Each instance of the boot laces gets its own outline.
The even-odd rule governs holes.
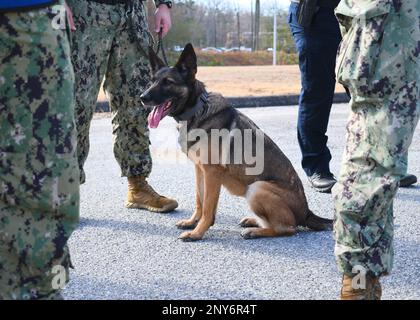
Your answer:
[[[147,182],[146,180],[143,180],[138,182],[138,186],[149,193],[153,196],[157,197],[161,197]]]

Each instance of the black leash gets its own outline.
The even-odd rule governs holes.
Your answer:
[[[168,66],[169,66],[167,59],[166,54],[163,43],[163,35],[162,37],[163,31],[163,29],[162,26],[158,34],[158,43],[156,53],[156,55],[159,55],[159,51],[163,52],[162,53],[163,60],[167,67]]]

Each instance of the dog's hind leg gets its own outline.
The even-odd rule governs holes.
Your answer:
[[[256,218],[252,217],[245,217],[240,221],[239,225],[244,228],[255,227],[260,227]]]
[[[202,214],[202,202],[204,190],[204,184],[203,173],[198,165],[195,165],[196,192],[196,207],[194,212],[189,219],[181,220],[176,223],[176,226],[180,229],[194,229],[201,218]]]
[[[246,198],[252,211],[261,219],[257,221],[261,221],[259,227],[246,228],[241,234],[246,239],[265,237],[290,236],[296,234],[296,223],[294,215],[281,196],[281,191],[278,187],[271,183],[262,181],[258,181],[249,186],[246,194]]]
[[[264,237],[271,237],[290,236],[294,235],[296,233],[296,229],[292,227],[278,228],[278,227],[275,229],[270,227],[268,228],[257,227],[253,227],[251,228],[247,228],[241,232],[241,236],[245,239],[252,239]]]
[[[204,190],[202,200],[202,216],[194,230],[185,232],[181,234],[179,238],[185,241],[191,241],[200,240],[208,229],[214,224],[215,216],[221,188],[222,182],[220,174],[217,169],[213,169],[211,165],[204,165],[202,169],[204,184]]]

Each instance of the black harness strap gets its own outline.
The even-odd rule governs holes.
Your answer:
[[[208,92],[205,90],[200,96],[197,100],[196,104],[191,108],[178,115],[175,115],[174,118],[177,122],[190,120],[192,117],[202,111],[204,107],[208,102]]]

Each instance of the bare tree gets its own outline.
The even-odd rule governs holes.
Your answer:
[[[219,15],[221,12],[220,7],[222,3],[222,0],[210,0],[208,6],[210,12],[212,16],[212,21],[213,27],[212,25],[213,39],[213,46],[217,48],[218,40],[218,21]]]
[[[259,41],[260,23],[260,0],[256,0],[255,9],[255,18],[254,29],[255,27],[254,34],[254,44],[253,46],[254,50],[258,50],[259,48]]]
[[[239,9],[236,14],[237,14],[237,29],[238,45],[239,50],[241,47],[241,37],[240,20],[240,14]]]
[[[251,0],[251,47],[254,52],[255,49],[254,44],[255,32],[255,28],[254,11],[253,0]]]
[[[245,8],[239,4],[239,0],[224,1],[226,0],[208,0],[204,1],[184,0],[177,0],[172,10],[173,21],[174,21],[173,27],[167,37],[165,37],[164,45],[168,48],[172,48],[175,46],[182,46],[191,41],[196,47],[216,46],[231,47],[242,46],[249,47],[256,50],[273,46],[273,23],[272,12],[270,11],[269,2],[252,0],[249,2],[251,7]],[[278,18],[278,35],[282,40],[281,44],[278,48],[287,52],[294,52],[294,44],[287,25],[287,13],[280,11]],[[154,12],[153,1],[148,1],[149,7],[150,28],[153,30]]]

